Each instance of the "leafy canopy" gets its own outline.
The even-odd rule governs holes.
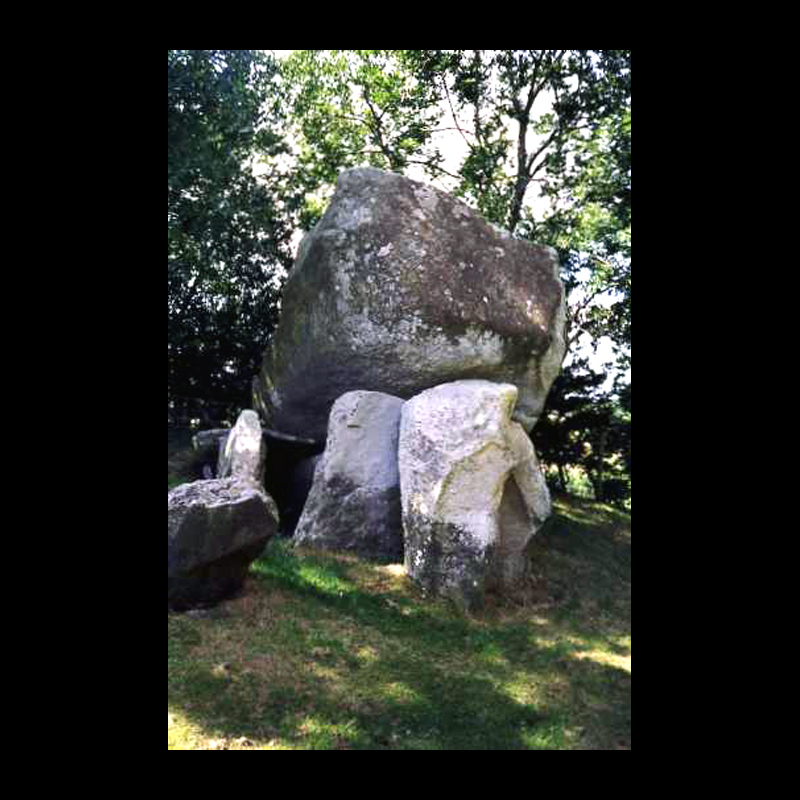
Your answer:
[[[221,403],[242,404],[246,396],[246,376],[253,374],[268,336],[276,323],[280,270],[290,263],[289,239],[292,227],[267,183],[255,179],[250,164],[255,150],[273,157],[287,150],[280,131],[278,110],[264,102],[278,67],[270,57],[251,51],[169,50],[168,57],[168,337],[170,405],[180,405],[183,398],[212,398]]]

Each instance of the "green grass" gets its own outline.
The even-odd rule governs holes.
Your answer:
[[[293,550],[287,541],[273,541],[253,568],[242,595],[207,612],[168,616],[168,749],[557,750],[630,750],[631,639],[630,634],[630,516],[574,497],[555,501],[555,515],[530,547],[533,574],[525,604],[490,598],[484,613],[468,618],[445,601],[424,599],[398,566],[380,567],[351,557]]]

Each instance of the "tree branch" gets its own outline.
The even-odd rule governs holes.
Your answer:
[[[527,151],[526,138],[528,126],[528,116],[519,115],[518,120],[519,127],[517,149],[517,173],[513,197],[509,216],[508,227],[509,232],[513,233],[520,219],[525,194],[531,178],[527,173],[526,165],[527,159]]]
[[[598,296],[609,290],[606,288],[600,287],[595,289],[579,303],[568,305],[569,331],[567,338],[567,348],[582,335],[587,332],[585,328],[585,324],[584,313]]]
[[[457,180],[461,180],[461,176],[452,173],[439,166],[439,165],[432,161],[425,161],[409,159],[408,158],[407,163],[421,165],[437,171],[442,174],[446,175]]]
[[[446,77],[442,76],[442,82],[450,109],[452,118],[454,122],[455,128],[460,134],[471,151],[474,151],[474,146],[468,141],[464,132],[458,122],[446,81]],[[451,129],[440,129],[443,130],[453,130]]]
[[[527,161],[525,167],[525,172],[530,179],[544,164],[546,160],[543,160],[538,167],[536,171],[531,171],[534,162],[550,145],[559,132],[558,125],[556,128],[544,142],[530,157]]]
[[[370,99],[368,87],[364,86],[363,91],[364,99],[375,122],[375,129],[374,131],[377,136],[379,146],[382,153],[389,161],[390,165],[394,166],[394,156],[384,141],[382,125],[381,124],[382,116],[377,113]]]

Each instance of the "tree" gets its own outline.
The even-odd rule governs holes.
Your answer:
[[[281,274],[291,263],[289,244],[291,228],[284,210],[267,182],[254,179],[249,163],[256,148],[264,159],[274,159],[287,151],[280,129],[281,119],[276,105],[268,103],[277,68],[272,58],[254,51],[226,50],[169,50],[168,55],[168,363],[169,406],[173,409],[200,399],[219,416],[246,403],[248,387],[270,333],[277,322]]]
[[[437,87],[445,99],[451,119],[469,151],[458,172],[459,182],[454,190],[473,202],[486,217],[513,233],[526,218],[525,200],[532,183],[539,183],[546,192],[561,183],[560,173],[580,141],[588,141],[605,121],[618,115],[630,94],[630,51],[577,51],[561,50],[451,51],[402,51],[401,59],[410,66],[419,80]],[[437,171],[436,158],[428,162],[432,173]],[[528,227],[534,221],[527,216]]]
[[[533,439],[541,461],[556,470],[557,478],[555,485],[562,493],[569,490],[568,471],[577,467],[588,479],[596,500],[622,506],[630,499],[631,449],[630,385],[619,382],[610,393],[602,388],[607,376],[592,369],[586,359],[577,359],[569,369],[563,370],[556,379],[548,397],[546,410],[533,432]]]
[[[577,143],[571,169],[563,171],[560,186],[551,183],[546,189],[552,200],[554,210],[540,226],[540,234],[560,251],[570,298],[571,341],[577,341],[584,333],[596,342],[602,336],[609,336],[617,348],[621,368],[629,367],[631,338],[631,258],[630,107],[622,113],[599,126],[591,138]],[[608,302],[598,303],[604,297]]]

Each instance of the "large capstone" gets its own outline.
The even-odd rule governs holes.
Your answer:
[[[460,200],[422,183],[376,169],[359,167],[340,174],[332,201],[318,225],[303,239],[283,292],[281,320],[254,383],[254,403],[272,429],[324,441],[329,412],[336,398],[351,390],[375,390],[406,399],[439,384],[467,377],[514,384],[519,394],[513,417],[529,431],[541,413],[547,392],[559,370],[565,351],[565,304],[556,251],[514,238],[492,226]]]
[[[397,451],[402,399],[381,393],[355,390],[337,399],[331,411],[325,450],[315,469],[313,484],[295,532],[295,543],[299,545],[355,554],[378,563],[394,563],[403,561],[403,543]]]
[[[513,384],[497,384],[480,380],[464,380],[429,389],[403,404],[399,440],[399,464],[405,549],[405,565],[408,575],[429,592],[449,597],[461,606],[472,611],[482,607],[487,589],[513,595],[521,586],[526,574],[526,546],[551,512],[550,496],[528,434],[512,417],[518,390]]]
[[[168,605],[172,608],[183,609],[198,605],[214,603],[231,596],[242,587],[250,565],[262,552],[269,539],[277,532],[278,512],[273,499],[254,483],[228,478],[196,481],[176,487],[168,495]]]

